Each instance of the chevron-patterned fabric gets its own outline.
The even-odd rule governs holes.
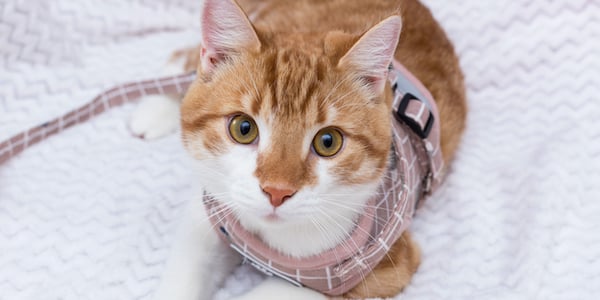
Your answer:
[[[600,1],[576,0],[453,1],[426,0],[455,43],[466,75],[470,110],[468,127],[462,145],[445,183],[418,212],[411,229],[423,250],[423,263],[410,286],[399,299],[597,299],[600,291],[600,180]],[[187,158],[175,134],[152,143],[132,138],[125,123],[134,105],[125,105],[55,136],[23,152],[0,167],[0,299],[150,299],[158,283],[178,221],[187,202],[197,196]],[[172,50],[198,43],[198,0],[50,1],[0,0],[0,141],[86,103],[103,90],[121,83],[156,77]],[[217,294],[217,299],[227,299],[263,279],[248,267],[240,267]]]

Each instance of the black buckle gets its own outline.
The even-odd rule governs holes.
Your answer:
[[[406,115],[406,110],[410,101],[413,100],[423,101],[418,98],[410,93],[406,93],[401,100],[396,113],[396,117],[407,125],[414,132],[421,138],[423,139],[427,138],[433,126],[434,122],[434,117],[431,111],[428,108],[429,115],[426,123],[424,128],[421,128],[418,122],[417,122],[412,118]]]

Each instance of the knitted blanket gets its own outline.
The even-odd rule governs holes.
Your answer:
[[[600,2],[591,0],[558,1],[544,0],[485,1],[473,0],[451,1],[425,0],[456,45],[466,77],[470,114],[464,139],[447,180],[418,212],[411,229],[423,252],[423,262],[410,285],[397,299],[595,299],[600,293],[600,213],[600,33]],[[195,199],[192,169],[176,134],[150,143],[130,136],[126,122],[135,105],[125,104],[35,145],[0,166],[0,299],[150,299],[159,281],[179,220],[188,201]],[[116,84],[156,77],[173,50],[198,44],[199,3],[195,0],[51,1],[0,1],[0,141],[82,105]],[[215,298],[226,299],[261,281],[263,276],[243,265],[228,280]]]

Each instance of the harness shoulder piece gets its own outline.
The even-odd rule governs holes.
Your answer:
[[[427,161],[429,165],[427,167],[428,171],[425,175],[426,179],[429,183],[424,185],[425,193],[429,193],[439,185],[443,179],[444,175],[444,162],[441,154],[440,141],[440,131],[439,116],[436,103],[433,97],[420,81],[401,64],[394,60],[390,68],[390,80],[394,94],[394,100],[393,105],[394,111],[394,115],[398,121],[411,129],[411,131],[419,137],[414,142],[419,150],[417,154],[420,160]]]

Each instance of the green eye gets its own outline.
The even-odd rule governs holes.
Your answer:
[[[253,142],[258,136],[258,129],[256,124],[252,118],[246,115],[239,115],[232,118],[229,124],[229,132],[232,138],[237,142],[241,144],[249,144]]]
[[[323,157],[330,157],[338,153],[342,147],[343,143],[343,137],[341,133],[337,130],[333,128],[326,128],[319,131],[313,140],[313,148],[317,154]]]

